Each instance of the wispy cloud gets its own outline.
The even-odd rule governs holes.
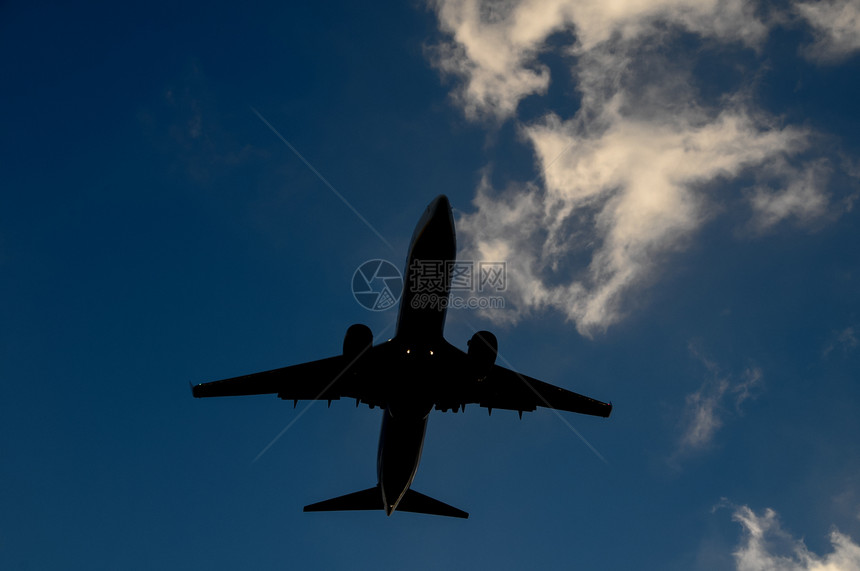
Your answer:
[[[730,506],[733,510],[732,519],[743,527],[743,535],[740,544],[733,553],[736,567],[739,571],[860,571],[860,546],[850,537],[833,528],[829,535],[832,549],[830,553],[819,555],[809,550],[802,539],[796,539],[781,527],[777,512],[767,507],[761,515],[756,514],[750,507],[743,506]]]
[[[836,63],[860,50],[860,4],[855,0],[817,0],[813,2],[798,2],[795,7],[797,11],[811,26],[815,39],[813,43],[804,50],[805,55],[811,59],[824,63]]]
[[[847,353],[860,345],[860,340],[858,340],[857,332],[853,326],[849,326],[832,334],[830,340],[822,352],[823,357],[828,357],[833,350],[838,348]]]
[[[694,393],[687,395],[681,417],[681,433],[676,451],[671,459],[672,463],[685,454],[706,448],[713,440],[718,429],[722,427],[726,416],[741,413],[743,403],[754,397],[761,384],[763,376],[761,369],[754,366],[746,368],[740,375],[735,376],[723,374],[717,365],[702,355],[692,344],[689,351],[706,367],[709,376]]]
[[[783,179],[781,188],[774,189],[766,187],[755,188],[750,200],[754,214],[753,225],[758,232],[765,232],[782,221],[792,218],[803,224],[819,219],[828,211],[829,199],[825,189],[830,170],[828,162],[823,159],[806,165],[803,172],[786,166],[783,171],[786,175]]]
[[[203,187],[210,187],[217,184],[227,174],[244,165],[252,164],[266,158],[270,152],[243,141],[225,121],[227,114],[220,107],[216,93],[212,88],[210,80],[198,62],[191,60],[182,75],[163,89],[161,100],[151,108],[139,110],[138,117],[141,127],[156,147],[173,157],[176,169],[182,171],[195,183]]]
[[[715,386],[709,387],[705,385],[696,392],[688,396],[685,403],[687,420],[684,432],[679,444],[683,450],[702,448],[711,442],[716,431],[723,425],[717,410],[721,399],[728,387],[728,383],[724,380],[720,380]]]
[[[745,1],[702,1],[623,2],[523,1],[489,5],[475,1],[442,0],[436,3],[440,28],[449,37],[432,51],[438,67],[459,80],[453,95],[469,119],[499,121],[517,118],[518,103],[528,96],[546,93],[551,71],[539,56],[551,48],[566,62],[580,96],[577,112],[570,118],[548,109],[541,118],[516,125],[534,152],[538,182],[514,185],[499,193],[485,176],[474,201],[475,211],[457,221],[463,241],[463,258],[507,261],[509,265],[508,304],[491,318],[513,321],[536,310],[554,309],[563,313],[585,335],[597,334],[624,317],[631,293],[659,279],[659,270],[671,253],[684,248],[691,236],[720,211],[726,184],[756,170],[759,183],[748,193],[754,227],[762,232],[790,219],[805,224],[835,209],[825,188],[829,171],[825,162],[808,157],[813,134],[808,128],[786,125],[756,107],[745,85],[726,90],[717,104],[706,102],[697,89],[692,56],[684,56],[674,42],[685,32],[727,49],[757,49],[767,35],[768,26]]]

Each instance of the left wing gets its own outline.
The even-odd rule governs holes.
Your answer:
[[[355,398],[371,405],[379,405],[373,391],[368,391],[368,378],[365,358],[357,362],[342,355],[263,372],[216,381],[198,384],[192,387],[192,395],[197,398],[210,397],[268,394],[277,394],[279,398],[287,400],[337,400],[342,397]]]

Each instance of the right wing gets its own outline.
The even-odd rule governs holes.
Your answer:
[[[496,408],[524,411],[533,411],[538,406],[559,410],[604,417],[611,415],[612,405],[553,385],[519,373],[498,365],[493,365],[488,375],[483,380],[478,382],[478,401],[481,406],[489,409]]]
[[[538,406],[559,410],[603,417],[608,417],[612,410],[612,404],[600,401],[539,380],[495,364],[492,365],[485,375],[476,372],[474,363],[466,353],[447,343],[445,357],[448,361],[452,375],[446,389],[436,403],[437,410],[457,410],[459,406],[469,403],[475,403],[490,410],[495,409],[507,409],[521,412],[534,411]]]

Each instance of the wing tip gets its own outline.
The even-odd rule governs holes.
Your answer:
[[[192,397],[197,398],[201,398],[205,396],[203,393],[203,384],[194,384],[189,380],[189,387],[191,391]]]

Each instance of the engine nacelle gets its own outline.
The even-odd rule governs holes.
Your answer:
[[[351,361],[355,359],[371,346],[373,341],[373,336],[369,327],[363,324],[354,324],[349,327],[345,335],[343,345],[343,355]]]
[[[468,355],[474,364],[480,377],[486,376],[495,362],[498,348],[497,340],[494,334],[488,331],[477,331],[468,342]]]

